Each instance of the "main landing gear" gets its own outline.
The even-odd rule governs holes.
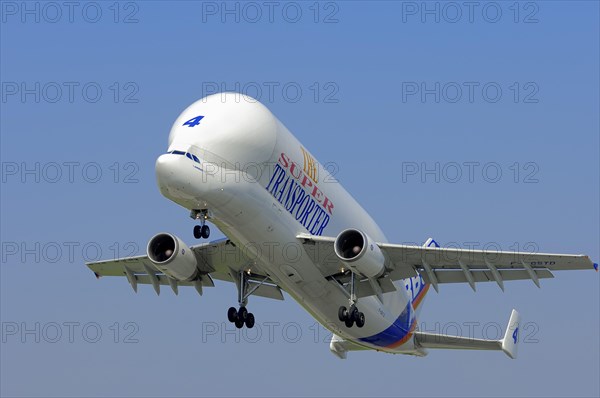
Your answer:
[[[351,305],[349,309],[344,306],[340,306],[338,313],[339,320],[345,323],[346,327],[351,328],[355,322],[357,327],[362,328],[365,323],[365,318],[364,313],[360,312],[355,305]]]
[[[253,314],[248,311],[245,306],[240,306],[239,311],[234,307],[230,307],[227,314],[229,322],[234,323],[237,328],[240,329],[245,325],[249,328],[253,327],[255,323],[255,319]]]
[[[245,325],[249,328],[253,328],[255,321],[254,315],[247,310],[246,306],[248,301],[248,297],[268,278],[265,277],[260,283],[256,283],[252,289],[248,290],[248,274],[242,269],[239,274],[239,281],[236,281],[238,286],[238,298],[239,308],[237,311],[235,307],[230,307],[228,310],[227,315],[229,322],[234,323],[237,328],[240,329]]]
[[[208,217],[208,210],[205,209],[201,210],[192,210],[190,217],[196,220],[200,220],[200,225],[194,226],[193,230],[193,234],[196,239],[205,238],[203,239],[208,239],[210,235],[210,228],[205,224]]]
[[[355,323],[357,327],[362,328],[365,323],[365,318],[364,313],[360,312],[356,306],[356,302],[357,300],[355,290],[355,274],[351,271],[350,290],[350,300],[349,298],[350,307],[341,306],[338,311],[338,317],[341,322],[344,322],[346,327],[351,328]]]

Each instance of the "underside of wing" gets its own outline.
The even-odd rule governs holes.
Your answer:
[[[104,276],[125,276],[135,292],[137,292],[138,284],[151,284],[158,295],[160,291],[160,286],[169,285],[176,295],[180,286],[194,286],[199,294],[203,294],[203,287],[214,287],[214,279],[240,284],[238,276],[240,272],[245,272],[251,262],[228,238],[212,242],[190,247],[195,257],[198,276],[192,280],[178,280],[167,275],[158,268],[147,255],[137,256],[89,263],[85,264],[95,273],[98,278]],[[254,269],[245,276],[247,283],[247,288],[253,295],[280,300],[284,299],[281,289],[258,271]]]
[[[429,243],[433,242],[430,238],[424,246],[413,246],[383,243],[376,243],[386,257],[386,273],[380,277],[378,281],[407,279],[421,274],[426,282],[431,284],[437,292],[439,283],[468,283],[474,291],[477,283],[493,281],[504,291],[504,281],[523,280],[530,279],[539,287],[539,279],[554,278],[552,271],[561,270],[573,270],[598,269],[598,265],[593,263],[588,256],[582,255],[489,251],[438,247]],[[341,263],[334,250],[336,238],[302,234],[298,236],[307,253],[320,268],[326,277],[339,279]]]
[[[424,247],[387,244],[380,244],[381,249],[386,252],[394,266],[392,274],[397,273],[402,274],[402,270],[413,268],[423,275],[426,282],[431,283],[436,290],[439,283],[450,283],[467,282],[475,291],[475,283],[480,282],[494,281],[504,290],[504,281],[530,279],[539,287],[539,279],[554,277],[551,271],[564,270],[574,270],[597,269],[597,265],[592,262],[588,256],[582,255],[556,254],[517,252],[488,251],[437,247]]]

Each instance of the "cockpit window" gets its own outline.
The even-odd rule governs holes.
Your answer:
[[[174,150],[166,153],[171,154],[185,156],[191,160],[197,163],[201,163],[198,157],[195,155],[191,153],[177,150]]]

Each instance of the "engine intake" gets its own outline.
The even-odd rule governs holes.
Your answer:
[[[190,281],[196,279],[198,275],[197,260],[195,255],[191,249],[180,239],[172,234],[164,233],[159,233],[150,239],[147,248],[147,255],[151,262],[162,272],[166,275],[179,281]]]
[[[356,229],[348,229],[341,232],[336,239],[334,243],[334,250],[339,259],[352,271],[369,278],[375,278],[381,275],[385,270],[385,257],[376,243],[367,235],[361,231]]]

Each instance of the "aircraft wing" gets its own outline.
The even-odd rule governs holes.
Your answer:
[[[594,264],[588,256],[581,255],[491,251],[436,247],[428,243],[434,242],[431,238],[424,246],[415,246],[384,243],[377,243],[389,262],[386,266],[388,272],[380,280],[398,280],[417,276],[417,272],[438,291],[438,283],[468,283],[474,291],[478,282],[494,281],[504,290],[504,281],[530,279],[539,287],[539,279],[553,278],[552,270],[571,270],[598,269],[598,264]],[[335,238],[302,234],[297,236],[305,246],[307,252],[315,262],[321,265],[322,270],[327,276],[339,273],[340,263],[334,251]]]
[[[214,287],[213,279],[221,280],[229,282],[239,283],[239,272],[252,262],[230,240],[226,239],[219,240],[190,247],[197,259],[197,265],[202,275],[197,281],[177,281],[169,277],[154,267],[152,263],[146,255],[95,262],[85,263],[95,274],[99,278],[103,276],[116,276],[125,277],[136,293],[138,284],[152,284],[155,291],[159,295],[161,285],[169,285],[177,295],[179,286],[194,286],[201,296],[203,287]],[[253,295],[280,300],[284,299],[280,288],[265,276],[255,273],[248,275],[248,289],[254,289]]]

